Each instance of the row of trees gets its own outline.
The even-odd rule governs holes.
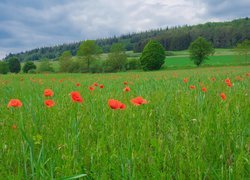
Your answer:
[[[165,61],[166,56],[164,47],[157,41],[153,40],[149,41],[145,47],[140,58],[138,59],[134,58],[128,60],[125,49],[123,44],[119,43],[114,43],[111,48],[111,53],[107,54],[105,60],[100,60],[100,56],[104,56],[101,52],[100,47],[94,42],[96,41],[88,40],[83,42],[77,52],[77,56],[72,56],[71,51],[66,51],[60,56],[59,61],[60,72],[78,73],[79,72],[90,72],[94,73],[99,72],[113,72],[137,69],[141,68],[146,71],[153,70],[157,70],[161,68]],[[189,47],[190,59],[194,61],[197,66],[200,66],[204,61],[206,59],[215,52],[212,43],[207,41],[204,38],[200,37],[193,41]],[[26,62],[22,69],[24,73],[45,72],[54,72],[51,62],[47,59],[40,62],[40,64],[37,70],[35,69],[37,68],[34,62]],[[20,72],[21,68],[20,61],[16,57],[12,57],[6,62],[4,61],[0,62],[0,73],[5,74],[9,72],[16,73]],[[250,41],[246,40],[241,43],[238,43],[235,49],[238,54],[244,57],[247,63],[248,56],[250,52]]]
[[[250,18],[240,19],[234,20],[230,22],[218,22],[202,24],[191,26],[186,25],[184,26],[153,30],[142,32],[129,34],[118,37],[115,36],[110,38],[97,39],[96,44],[102,49],[105,54],[111,51],[111,48],[114,43],[122,43],[126,51],[142,52],[143,49],[148,42],[153,39],[161,43],[165,50],[184,50],[188,48],[193,41],[199,37],[204,37],[208,41],[212,43],[213,47],[218,48],[232,48],[236,47],[237,43],[241,42],[245,39],[250,39]],[[66,51],[70,51],[73,56],[77,55],[77,51],[79,48],[82,42],[75,42],[75,43],[59,45],[60,46],[38,48],[33,50],[19,53],[15,54],[10,54],[5,58],[6,60],[10,58],[15,56],[21,61],[29,61],[40,60],[46,58],[51,59],[55,59],[59,57]]]

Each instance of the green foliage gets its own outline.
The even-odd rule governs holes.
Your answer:
[[[129,70],[133,70],[140,69],[141,68],[140,59],[136,58],[132,58],[128,59],[126,66],[126,69]]]
[[[148,42],[148,43],[145,47],[140,58],[141,65],[144,71],[145,70],[159,70],[164,63],[165,57],[165,51],[163,47],[159,42],[152,40]]]
[[[13,57],[9,59],[8,62],[10,72],[15,73],[19,73],[21,69],[21,65],[19,61],[16,57]]]
[[[35,69],[34,70],[36,69],[36,64],[35,66],[34,62],[26,62],[23,67],[22,69],[24,73],[28,73],[31,69]]]
[[[0,61],[0,74],[7,74],[9,72],[9,68],[8,63],[4,62],[5,61]]]
[[[237,44],[237,47],[235,49],[238,54],[238,55],[243,56],[244,56],[245,60],[245,62],[248,62],[248,56],[250,53],[250,40],[245,40],[242,42]]]
[[[38,72],[54,72],[54,70],[51,63],[48,59],[43,59],[45,60],[42,60],[38,68]]]
[[[68,72],[69,70],[70,65],[72,62],[71,57],[72,59],[72,55],[70,51],[65,51],[59,58],[59,71],[62,72]]]
[[[37,73],[36,69],[31,69],[27,72],[30,74],[36,74]]]
[[[189,46],[190,59],[193,60],[195,65],[199,66],[203,63],[205,59],[208,59],[208,56],[214,54],[215,51],[211,43],[205,40],[204,38],[200,37],[195,40],[195,41],[191,43],[190,48]]]
[[[125,53],[125,49],[123,44],[119,43],[114,43],[111,48],[111,52],[108,56],[106,62],[106,63],[109,67],[112,72],[120,71],[125,70],[125,66],[127,61],[127,55]]]
[[[95,41],[91,40],[87,40],[83,42],[80,46],[77,52],[77,56],[82,57],[82,60],[86,61],[87,65],[87,69],[89,73],[90,71],[90,66],[92,62],[96,60],[97,56],[98,55],[102,52],[100,47],[96,45]]]

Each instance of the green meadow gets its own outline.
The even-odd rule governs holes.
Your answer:
[[[243,65],[248,64],[250,63],[249,59],[249,57],[247,61],[243,58],[245,57],[238,56],[234,50],[235,49],[225,49],[219,48],[221,49],[216,48],[215,51],[214,55],[209,57],[209,58],[201,65],[205,67],[210,66],[229,66],[234,65],[232,66],[239,65]],[[165,53],[171,55],[166,56],[165,63],[162,68],[163,69],[177,69],[194,68],[195,66],[193,62],[189,57],[189,53],[187,49],[182,51],[169,51]],[[128,57],[128,59],[133,58],[139,58],[141,55],[141,53],[135,53],[131,51],[127,51],[126,53]],[[59,70],[59,65],[58,61],[51,61],[52,66],[56,72],[60,71]],[[107,58],[108,54],[103,53],[98,57],[102,60],[104,60]],[[39,64],[40,66],[40,61],[34,61],[38,68]],[[23,67],[24,63],[22,63]],[[76,57],[73,58],[77,59]]]
[[[152,72],[141,72],[98,74],[9,74],[0,76],[0,138],[0,179],[250,179],[250,174],[250,66],[230,66],[226,67],[209,67]],[[192,64],[187,57],[179,57],[166,57],[166,66],[188,66]],[[219,64],[234,62],[232,54],[211,57],[206,63]],[[108,104],[108,99],[117,99],[126,105],[126,109],[122,110],[111,109]],[[69,93],[77,90],[83,98],[83,103],[73,102]],[[148,102],[139,106],[132,104],[130,100],[141,95]],[[8,102],[12,99],[19,99],[22,103],[21,107],[7,107]],[[54,91],[54,97],[45,97],[43,91],[48,88]],[[49,108],[43,102],[48,99],[52,99],[56,104]],[[104,85],[103,90],[96,85],[93,91],[88,90],[95,82]],[[123,92],[126,81],[131,90],[130,92]],[[225,83],[225,79],[230,79],[232,86],[230,87]],[[224,100],[221,96],[221,92],[225,94]],[[202,91],[201,87],[206,88],[206,92]],[[195,88],[189,89],[192,84]],[[81,86],[76,86],[77,82]],[[182,81],[186,78],[187,82]]]

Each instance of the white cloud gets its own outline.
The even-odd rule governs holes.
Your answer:
[[[24,0],[22,4],[17,0],[0,2],[0,35],[1,39],[0,44],[0,57],[3,56],[3,48],[6,53],[50,45],[72,42],[88,39],[92,39],[112,36],[162,27],[189,24],[202,23],[208,21],[220,21],[249,15],[250,4],[249,0],[238,0],[237,2],[232,0],[94,0],[56,0],[52,1],[46,0]],[[1,31],[8,32],[9,36],[1,36]]]

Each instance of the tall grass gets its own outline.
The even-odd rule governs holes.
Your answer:
[[[22,75],[14,75],[0,76],[0,177],[4,179],[75,179],[83,177],[87,179],[249,179],[250,167],[250,141],[249,137],[250,119],[250,87],[249,66],[242,67],[212,68],[205,68],[193,70],[184,70],[136,73],[98,74],[94,75],[80,74]],[[48,108],[42,103],[46,99],[42,94],[45,88],[51,88],[55,95],[51,98],[57,103],[54,107]],[[127,108],[123,110],[111,110],[106,102],[112,98],[119,100],[126,104]],[[79,91],[84,99],[82,104],[72,102],[69,95],[70,91]],[[129,100],[137,96],[141,96],[147,100],[148,104],[137,106],[132,105]],[[19,108],[7,108],[8,101],[13,98],[18,98],[23,102],[23,106]],[[104,89],[96,88],[93,92],[89,91],[88,87],[95,82],[105,85]],[[128,81],[131,92],[123,93],[124,81]],[[227,77],[233,82],[233,87],[229,88],[224,81]],[[221,91],[226,94],[227,98],[224,102],[220,96]],[[207,87],[207,93],[201,92],[201,86]],[[195,85],[196,89],[190,90],[188,85]],[[188,83],[182,82],[185,77],[189,79]],[[82,85],[79,87],[75,86],[78,81]],[[16,129],[11,126],[16,125]],[[212,81],[213,76],[216,80]]]

